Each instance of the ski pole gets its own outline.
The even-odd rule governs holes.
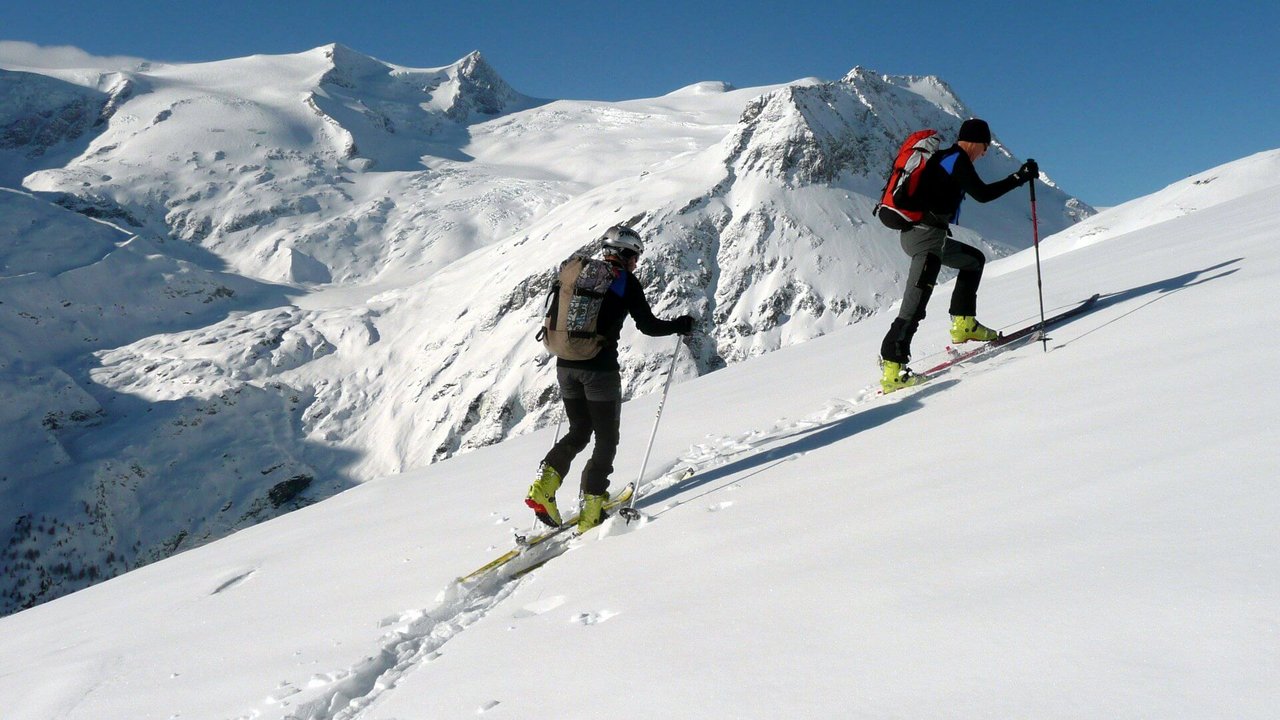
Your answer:
[[[1033,239],[1035,252],[1037,279],[1037,286],[1039,299],[1041,322],[1040,334],[1044,352],[1047,352],[1047,340],[1045,324],[1045,317],[1039,245],[1038,223],[1035,184],[1035,177],[1029,182],[1031,211],[1033,230]]]
[[[681,345],[681,336],[677,335],[675,346],[660,400],[657,409],[655,420],[632,495],[626,507],[621,509],[619,513],[628,523],[639,518],[639,513],[634,509],[635,503],[640,491],[640,487],[658,428],[674,373],[675,366]]]

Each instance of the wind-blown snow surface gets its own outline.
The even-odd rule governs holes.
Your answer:
[[[1044,239],[1045,303],[1052,310],[1101,292],[1098,308],[1054,331],[1046,354],[1038,344],[1020,347],[911,391],[882,398],[867,395],[887,315],[673,386],[651,459],[644,525],[590,534],[524,577],[459,588],[449,583],[504,550],[529,521],[520,500],[526,479],[553,438],[549,429],[358,487],[335,498],[0,621],[0,690],[7,718],[263,718],[804,717],[1271,718],[1280,702],[1280,556],[1280,458],[1271,429],[1280,391],[1265,378],[1280,365],[1266,298],[1280,280],[1280,251],[1274,241],[1277,151],[1243,160],[1098,216],[1091,227]],[[994,325],[1016,325],[1038,316],[1034,269],[1023,253],[991,264],[981,297],[983,318]],[[658,399],[651,395],[626,404],[617,479],[636,474]],[[942,348],[947,320],[935,307],[917,339],[918,365]],[[686,465],[698,474],[669,488],[668,469]]]
[[[0,195],[0,234],[18,239],[0,258],[0,396],[10,408],[0,412],[0,504],[17,509],[0,519],[0,546],[14,568],[0,587],[0,613],[47,600],[386,473],[406,470],[552,424],[559,411],[552,364],[534,337],[553,269],[615,222],[631,221],[650,241],[640,272],[658,314],[705,317],[708,334],[680,359],[680,377],[691,377],[844,327],[895,301],[907,259],[870,211],[897,143],[911,130],[930,125],[951,137],[970,110],[938,78],[885,76],[857,67],[840,80],[743,89],[701,82],[661,97],[621,102],[541,101],[519,94],[476,53],[442,68],[407,69],[331,44],[302,53],[193,64],[97,63],[85,68],[5,66],[0,81],[0,185],[20,179],[26,192]],[[998,257],[1030,242],[1027,196],[1015,192],[992,204],[966,206],[962,235]],[[660,382],[669,350],[664,342],[635,341],[623,353],[626,395],[650,393]],[[1041,193],[1040,218],[1045,233],[1068,227],[1092,211],[1050,183]],[[1020,161],[1000,144],[978,166],[989,180],[1013,171]],[[96,232],[92,242],[31,229],[75,224]]]

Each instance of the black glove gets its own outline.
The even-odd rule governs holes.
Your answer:
[[[1028,159],[1014,174],[1020,184],[1024,184],[1039,178],[1039,174],[1038,165],[1034,159]]]
[[[693,332],[695,321],[691,315],[683,315],[671,321],[675,324],[676,334],[681,335],[688,335]]]

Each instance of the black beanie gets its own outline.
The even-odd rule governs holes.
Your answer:
[[[967,141],[979,143],[986,145],[991,144],[991,134],[988,124],[983,120],[976,118],[972,118],[963,122],[960,128],[957,138],[957,142],[962,141]]]

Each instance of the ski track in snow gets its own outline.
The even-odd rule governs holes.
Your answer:
[[[283,720],[355,720],[412,670],[441,656],[441,647],[498,607],[518,589],[528,575],[572,547],[575,536],[571,534],[524,552],[516,559],[467,584],[453,582],[438,595],[436,608],[407,611],[382,619],[380,627],[399,626],[382,637],[378,651],[344,670],[314,675],[302,689],[289,682],[282,683],[266,698],[266,706],[284,706]],[[666,504],[654,514],[642,514],[641,526],[667,511],[725,489],[735,490],[744,480],[802,456],[807,451],[779,452],[806,437],[843,421],[882,401],[894,404],[948,387],[953,381],[934,379],[927,383],[895,392],[892,396],[881,395],[875,385],[866,386],[851,399],[833,397],[819,411],[799,420],[780,419],[768,430],[749,430],[735,437],[712,437],[692,446],[678,461],[642,488],[636,507]],[[562,595],[521,607],[514,616],[523,619],[554,610],[566,601]],[[604,622],[618,614],[608,610],[578,613],[569,622],[588,626]],[[709,477],[709,473],[748,458],[762,460],[747,476],[736,469]],[[730,480],[683,499],[673,498],[721,478]],[[714,513],[731,508],[733,500],[708,503],[704,510]],[[270,712],[259,708],[236,720],[257,720]],[[235,585],[253,574],[253,570],[225,583],[218,592]],[[495,699],[476,709],[480,715],[502,703]],[[972,369],[964,364],[951,371],[966,374]],[[1010,353],[979,358],[975,365]]]
[[[394,688],[405,675],[415,668],[440,656],[440,647],[482,618],[509,596],[520,585],[519,580],[511,582],[496,578],[483,580],[473,593],[449,598],[434,610],[411,611],[383,619],[381,626],[400,625],[382,637],[377,652],[345,670],[313,676],[304,690],[284,682],[266,700],[266,705],[283,705],[287,708],[281,717],[285,720],[352,720],[358,717],[384,693]],[[262,717],[265,713],[260,709],[240,717],[245,720]]]

